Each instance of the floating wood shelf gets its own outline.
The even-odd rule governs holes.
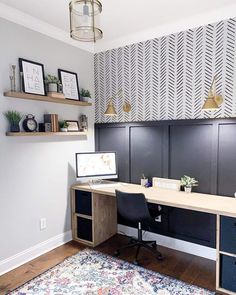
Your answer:
[[[6,91],[8,92],[4,92],[4,96],[9,97],[24,99],[40,101],[49,102],[55,103],[72,105],[79,106],[91,106],[92,104],[93,103],[83,102],[84,101],[71,100],[67,99],[55,98],[47,96],[38,95],[22,93],[23,92],[18,92]]]
[[[7,131],[6,136],[13,136],[17,137],[22,136],[86,136],[87,134],[87,132],[8,132]]]

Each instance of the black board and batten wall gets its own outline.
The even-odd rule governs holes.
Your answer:
[[[111,123],[95,124],[96,148],[97,151],[116,151],[118,156],[119,172],[119,180],[134,183],[140,183],[140,179],[143,172],[150,179],[155,176],[160,177],[178,179],[185,174],[194,177],[199,180],[199,185],[194,191],[205,193],[216,194],[233,197],[236,190],[236,119],[209,119],[205,120],[192,120],[164,121],[129,123]],[[169,207],[164,207],[164,213],[162,217],[162,223],[154,223],[149,231],[211,247],[215,247],[215,235],[216,219],[215,215],[181,209]],[[156,205],[149,204],[151,211],[154,217],[157,211]],[[119,218],[119,223],[132,226],[124,221]]]

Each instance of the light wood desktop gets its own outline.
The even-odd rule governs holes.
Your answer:
[[[236,217],[236,199],[232,198],[214,195],[197,193],[190,193],[190,194],[180,191],[174,191],[169,189],[157,188],[145,188],[139,185],[124,183],[117,183],[119,184],[109,187],[104,186],[93,188],[87,184],[79,185],[77,184],[72,186],[72,225],[73,239],[94,247],[101,243],[115,234],[117,230],[117,212],[115,196],[115,190],[131,193],[143,193],[148,202],[167,206],[180,208],[214,214],[217,216],[216,238],[217,242],[216,248],[217,252],[216,266],[216,289],[227,294],[236,294],[235,292],[228,291],[220,287],[220,255],[227,255],[236,258],[236,253],[229,253],[220,251],[220,238],[221,234],[220,229],[220,220],[221,216]],[[76,205],[75,203],[76,191],[79,191],[91,193],[91,214],[87,215],[76,212]],[[92,232],[92,238],[90,242],[85,239],[78,238],[78,229],[79,223],[77,218],[87,218],[91,220]]]

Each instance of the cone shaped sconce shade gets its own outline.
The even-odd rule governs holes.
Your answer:
[[[214,97],[207,97],[202,108],[204,110],[217,110],[219,107],[216,102],[215,103]]]
[[[220,105],[222,104],[223,100],[222,96],[218,95],[216,95],[216,85],[215,85],[217,77],[215,76],[214,76],[209,92],[208,97],[206,99],[202,108],[203,111],[212,110],[212,111],[215,110],[219,109]]]
[[[117,114],[116,110],[115,109],[114,105],[112,101],[112,100],[111,98],[108,104],[107,108],[104,114],[104,115],[109,116],[116,116]]]

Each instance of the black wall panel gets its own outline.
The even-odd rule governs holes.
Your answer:
[[[127,152],[126,133],[126,128],[124,127],[108,127],[110,128],[104,127],[106,128],[99,128],[98,134],[96,134],[97,137],[96,144],[100,147],[96,149],[102,151],[116,151],[117,153],[118,165],[119,181],[129,181],[129,177],[128,158]]]
[[[175,179],[180,179],[184,175],[188,175],[196,178],[199,182],[199,186],[193,189],[199,192],[210,193],[211,185],[211,169],[212,137],[212,125],[180,125],[178,126],[170,126],[170,143],[169,172],[169,177]]]
[[[96,124],[96,149],[100,151],[114,150],[118,152],[120,171],[120,180],[135,183],[139,183],[142,172],[149,177],[157,176],[178,179],[185,174],[195,177],[199,182],[199,186],[196,191],[215,194],[216,192],[221,195],[232,196],[236,190],[236,119],[216,119],[212,120],[189,120],[169,121],[126,123],[116,123]],[[162,219],[162,223],[153,223],[151,231],[173,237],[211,247],[215,247],[215,234],[216,220],[215,215],[169,207],[164,207],[164,214]],[[156,207],[150,204],[153,208],[152,215],[155,216]],[[126,222],[121,220],[122,224],[127,224]]]
[[[130,130],[130,177],[131,183],[136,183],[140,184],[140,179],[143,172],[150,180],[154,176],[162,177],[163,155],[163,127],[144,127],[131,127]]]
[[[233,196],[236,191],[236,124],[221,124],[219,127],[219,146],[218,169],[218,194],[228,196]]]

